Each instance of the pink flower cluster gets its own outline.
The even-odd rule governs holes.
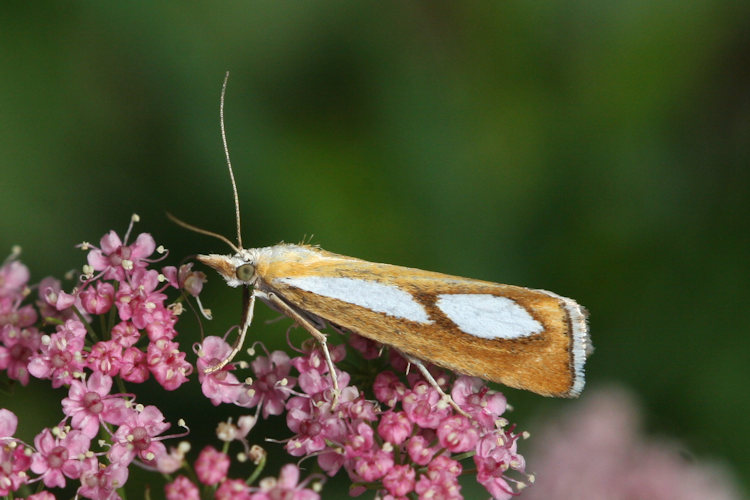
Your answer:
[[[204,394],[216,404],[231,403],[245,407],[257,407],[256,413],[265,416],[286,413],[286,424],[294,435],[285,441],[285,449],[292,456],[316,460],[319,467],[331,477],[343,469],[353,482],[351,493],[355,495],[374,489],[382,499],[403,499],[415,494],[422,498],[462,499],[458,478],[464,470],[460,460],[473,458],[477,479],[496,499],[508,499],[526,484],[522,480],[509,478],[511,471],[524,478],[525,461],[517,451],[518,435],[502,416],[506,409],[504,395],[490,390],[480,379],[462,376],[452,381],[446,374],[435,371],[434,376],[444,391],[448,391],[463,413],[457,412],[441,394],[417,373],[402,377],[389,370],[379,372],[366,393],[350,383],[350,374],[337,371],[340,394],[334,405],[332,384],[324,358],[317,347],[309,347],[299,356],[292,359],[280,350],[257,358],[251,363],[254,375],[250,381],[240,382],[233,372],[239,367],[233,363],[219,371],[205,375],[203,370],[225,358],[231,348],[223,339],[209,336],[196,350],[199,354],[198,369]],[[373,352],[367,340],[352,335],[350,343],[365,355]],[[332,360],[340,363],[347,354],[344,345],[331,348]],[[406,372],[406,361],[394,353],[390,363]],[[298,375],[291,376],[293,368]],[[371,392],[373,399],[365,397]]]
[[[32,447],[12,437],[17,427],[17,416],[4,408],[0,410],[0,494],[5,495],[18,489],[21,485],[41,481],[46,488],[65,487],[68,480],[79,480],[78,495],[85,498],[107,500],[121,498],[115,491],[126,483],[128,476],[128,467],[135,459],[153,466],[166,452],[160,434],[170,427],[159,410],[153,406],[141,407],[129,407],[124,399],[116,395],[108,395],[112,380],[106,375],[94,373],[86,386],[76,381],[71,387],[69,395],[63,402],[67,417],[56,427],[43,429],[35,438]],[[116,431],[109,436],[110,444],[108,449],[97,451],[92,449],[92,440],[100,430],[106,434],[114,427]],[[36,474],[33,479],[29,472]]]
[[[25,386],[29,382],[28,362],[33,354],[38,352],[41,345],[42,335],[35,326],[38,316],[32,304],[22,304],[30,292],[27,286],[30,275],[28,268],[17,260],[19,250],[15,250],[0,268],[0,370],[4,370],[9,378],[18,381]]]
[[[517,450],[519,435],[504,417],[506,399],[476,378],[451,376],[438,370],[431,371],[439,390],[417,373],[407,374],[408,362],[394,351],[386,361],[378,345],[355,335],[348,335],[349,345],[331,346],[331,360],[354,368],[332,374],[318,345],[310,340],[294,358],[281,351],[267,352],[249,362],[230,363],[221,370],[206,372],[227,358],[232,348],[220,337],[208,337],[196,345],[198,378],[204,394],[214,405],[227,404],[254,409],[254,413],[220,425],[217,434],[224,443],[222,451],[206,446],[190,466],[188,441],[167,450],[164,440],[188,434],[164,435],[171,427],[158,407],[139,405],[124,384],[140,384],[152,377],[165,390],[175,390],[187,381],[193,369],[176,341],[176,324],[184,295],[197,297],[205,280],[203,273],[192,271],[191,266],[154,268],[156,244],[150,234],[141,234],[128,244],[132,223],[122,240],[113,230],[102,238],[98,247],[83,243],[88,262],[74,290],[66,292],[59,281],[49,278],[29,287],[29,272],[14,252],[0,268],[0,371],[24,387],[32,377],[48,380],[52,387],[67,390],[61,402],[62,419],[26,443],[14,436],[19,419],[9,410],[0,408],[0,495],[28,495],[32,489],[74,487],[78,498],[115,500],[128,479],[133,464],[167,476],[165,491],[168,500],[210,498],[217,500],[317,500],[321,479],[342,472],[351,479],[353,496],[373,490],[378,498],[391,500],[411,498],[463,499],[458,476],[471,474],[497,499],[513,497],[531,478],[524,473],[525,461]],[[321,471],[301,480],[299,464],[285,464],[278,476],[259,479],[265,464],[265,451],[248,443],[247,436],[259,418],[283,417],[289,432],[279,437],[285,450],[299,462],[314,461]],[[231,478],[228,446],[234,440],[242,444],[238,462],[253,462],[247,480]],[[47,489],[29,497],[38,500],[55,499]],[[337,377],[339,392],[334,395],[332,377]],[[170,305],[169,293],[183,295]],[[237,375],[248,367],[251,377]],[[351,379],[367,381],[354,385]]]
[[[30,375],[51,381],[53,387],[68,385],[86,369],[111,376],[119,375],[125,382],[142,383],[152,375],[165,390],[174,390],[185,382],[192,369],[175,341],[177,313],[166,304],[166,288],[185,289],[186,282],[191,285],[190,293],[197,295],[205,278],[202,273],[190,272],[190,266],[184,266],[179,270],[169,265],[160,271],[147,268],[153,261],[147,259],[156,249],[154,238],[143,232],[129,246],[112,230],[100,240],[100,249],[84,243],[83,248],[88,250],[88,266],[79,286],[70,293],[62,292],[60,282],[51,278],[43,279],[38,288],[39,299],[37,304],[45,322],[57,324],[56,331],[46,336],[34,326],[38,317],[32,305],[21,304],[29,292],[27,285],[29,273],[27,268],[14,258],[0,268],[0,369],[6,370],[9,377],[26,386]],[[98,338],[92,329],[91,316],[106,316],[114,306],[117,312],[115,322]]]
[[[621,387],[609,387],[588,392],[579,400],[566,407],[566,411],[549,419],[538,431],[531,451],[539,480],[522,498],[532,500],[544,500],[552,498],[574,498],[582,500],[624,500],[637,499],[660,500],[738,500],[745,498],[725,464],[705,462],[689,455],[680,443],[662,440],[642,430],[643,414],[632,393]]]
[[[49,380],[53,387],[67,386],[67,396],[60,402],[64,417],[60,423],[37,434],[31,446],[13,437],[19,419],[7,409],[0,409],[0,495],[7,495],[24,485],[40,482],[47,488],[65,487],[71,479],[78,482],[77,495],[84,498],[101,499],[119,499],[116,490],[126,483],[131,462],[154,467],[167,455],[162,434],[170,427],[157,407],[137,405],[132,395],[113,392],[113,376],[132,383],[144,382],[152,375],[165,390],[173,390],[185,382],[192,369],[175,341],[177,309],[167,306],[167,288],[186,290],[185,283],[190,283],[189,293],[197,294],[204,280],[202,273],[191,272],[189,266],[163,268],[161,272],[148,268],[154,261],[148,260],[157,247],[151,235],[141,233],[130,246],[112,231],[101,239],[100,248],[82,245],[88,252],[88,264],[78,286],[70,293],[62,291],[60,282],[49,277],[39,284],[36,306],[24,303],[30,293],[28,269],[18,261],[15,251],[0,268],[0,367],[9,379],[27,385],[30,376]],[[53,324],[54,331],[47,333],[42,329]],[[93,325],[106,325],[97,332]],[[38,325],[39,314],[43,320],[42,326]]]

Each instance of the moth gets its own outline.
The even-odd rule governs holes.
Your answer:
[[[450,370],[547,396],[578,397],[584,386],[584,363],[592,348],[589,337],[586,309],[573,300],[548,291],[495,283],[387,264],[371,262],[326,251],[311,245],[280,244],[261,248],[243,249],[240,231],[240,212],[236,185],[228,152],[223,116],[223,107],[226,85],[225,79],[221,97],[221,132],[234,195],[237,230],[237,245],[220,235],[175,220],[189,229],[219,238],[232,248],[234,253],[197,255],[197,260],[219,272],[229,286],[244,288],[244,304],[239,336],[230,356],[208,371],[215,371],[226,365],[240,350],[253,316],[256,298],[285,314],[313,335],[321,345],[331,374],[335,373],[322,329],[328,324],[357,334],[395,349],[406,356],[438,390],[442,391],[421,362],[428,362]],[[334,391],[339,389],[333,376]]]

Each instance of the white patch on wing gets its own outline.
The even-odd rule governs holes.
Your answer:
[[[513,339],[529,336],[544,331],[543,325],[531,316],[528,311],[512,300],[507,298],[488,294],[443,294],[438,296],[437,307],[464,332],[471,335],[487,339]]]
[[[277,279],[282,283],[322,296],[336,299],[395,317],[426,324],[432,323],[424,308],[409,293],[394,286],[371,281],[344,277],[306,276]]]

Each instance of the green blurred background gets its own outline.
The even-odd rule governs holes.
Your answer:
[[[81,266],[83,257],[73,244],[98,238],[111,228],[123,232],[133,211],[142,217],[137,230],[150,232],[171,251],[171,263],[196,252],[228,251],[220,242],[189,233],[166,220],[167,210],[190,222],[234,237],[233,205],[219,135],[219,90],[225,70],[231,71],[226,108],[228,136],[240,192],[246,246],[261,246],[310,237],[328,250],[367,259],[552,290],[574,298],[589,308],[595,352],[586,369],[590,387],[614,381],[630,387],[643,401],[648,432],[680,439],[697,458],[719,459],[730,465],[746,489],[750,481],[750,431],[743,426],[750,411],[750,339],[748,267],[750,124],[750,2],[688,0],[680,2],[337,2],[75,2],[2,2],[0,12],[0,250],[20,243],[34,280]],[[220,320],[206,326],[216,335],[239,319],[239,295],[211,275],[203,299]],[[186,413],[185,400],[201,411],[194,428],[209,433],[224,410],[215,410],[192,388],[159,400],[174,407],[172,422]],[[572,404],[506,389],[520,426]],[[288,324],[261,325],[273,315],[264,310],[252,334],[280,338]],[[60,420],[59,408],[48,401],[33,413],[47,426]],[[195,319],[185,319],[186,346],[196,334]],[[18,397],[5,406],[31,405]],[[23,432],[38,431],[22,422]]]

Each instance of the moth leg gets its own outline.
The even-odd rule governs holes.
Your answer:
[[[250,292],[249,287],[243,287],[243,310],[241,328],[237,339],[232,347],[230,354],[220,362],[215,365],[206,368],[204,372],[208,374],[218,371],[225,367],[236,356],[243,346],[247,331],[252,321],[254,311],[256,291]]]
[[[424,365],[422,361],[411,356],[401,353],[407,359],[409,363],[417,367],[422,375],[426,380],[440,395],[443,401],[447,402],[449,404],[460,414],[466,417],[471,418],[469,414],[462,410],[449,394],[445,393],[438,383]]]
[[[310,321],[299,313],[273,293],[258,292],[259,296],[279,308],[282,312],[288,316],[310,333],[317,341],[322,349],[333,385],[332,409],[337,406],[339,394],[339,389],[336,371],[327,346],[327,336],[319,331]]]

